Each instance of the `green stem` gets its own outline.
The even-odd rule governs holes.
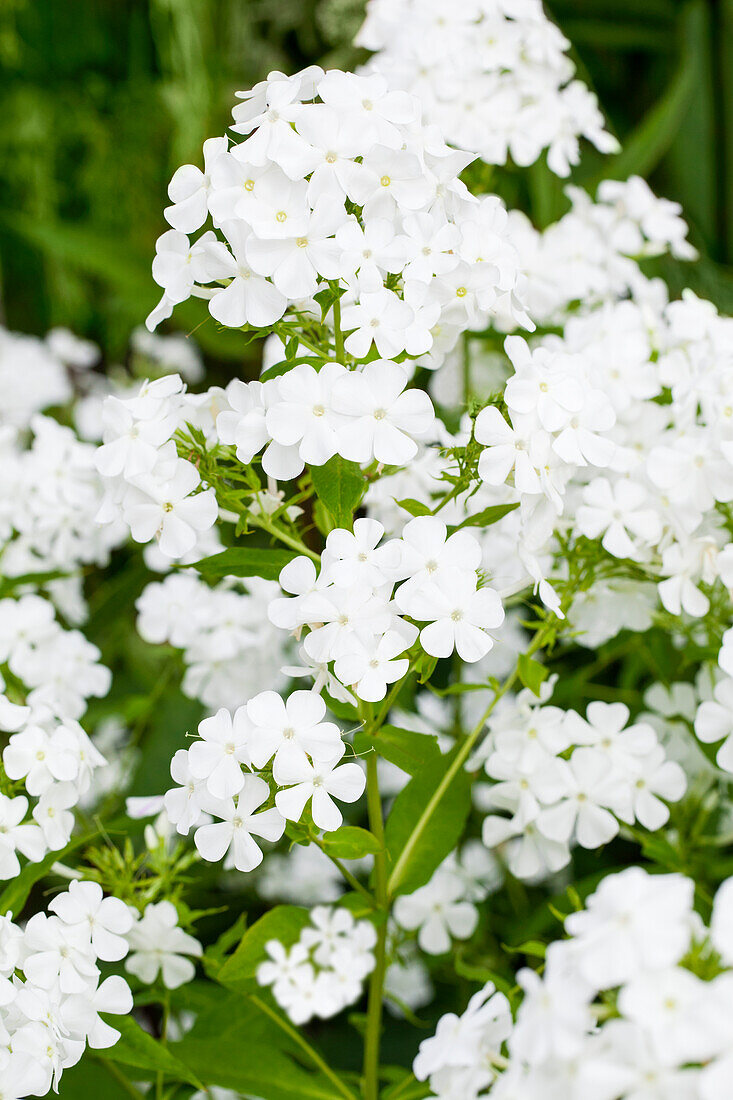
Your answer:
[[[336,359],[339,363],[343,363],[345,357],[345,353],[343,335],[341,328],[341,317],[340,300],[335,300],[333,307],[333,316],[335,340],[335,355]]]
[[[386,958],[387,917],[389,908],[387,889],[387,870],[381,798],[379,789],[377,767],[377,755],[374,751],[367,758],[367,803],[370,829],[380,845],[380,850],[375,856],[375,895],[377,906],[382,912],[382,919],[377,928],[377,943],[375,949],[375,967],[370,977],[364,1050],[364,1100],[378,1100],[380,1080],[380,1051]]]
[[[338,869],[344,878],[354,890],[358,892],[369,902],[370,906],[374,905],[374,898],[367,888],[364,887],[350,870],[344,866],[342,862],[336,857],[330,854],[323,845],[320,839],[316,837],[314,840],[317,845]]]
[[[253,526],[259,527],[291,548],[310,557],[315,563],[320,563],[320,555],[310,549],[299,539],[290,535],[263,517],[250,515],[247,521]]]
[[[477,724],[462,744],[443,778],[426,805],[414,827],[390,875],[387,887],[387,897],[391,898],[400,884],[413,852],[441,801],[456,776],[472,752],[484,728],[486,722],[498,702],[514,684],[518,675],[518,662],[515,669],[499,688]],[[531,657],[544,643],[547,631],[543,628],[538,630],[526,654]]]
[[[356,1096],[324,1060],[318,1052],[307,1042],[296,1028],[292,1026],[278,1013],[256,994],[248,994],[249,1001],[270,1018],[300,1047],[314,1065],[323,1073],[346,1100],[357,1100]]]

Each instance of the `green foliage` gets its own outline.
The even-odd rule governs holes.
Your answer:
[[[191,566],[207,578],[219,578],[227,576],[244,577],[256,576],[269,580],[277,580],[282,569],[297,556],[295,551],[238,547],[233,547],[195,563]]]
[[[234,952],[216,973],[217,980],[222,984],[237,991],[246,991],[257,987],[254,978],[257,967],[266,958],[265,946],[270,940],[277,939],[286,946],[291,946],[298,938],[309,919],[308,911],[302,908],[288,905],[274,907],[247,929]]]
[[[362,732],[355,734],[354,747],[357,753],[373,749],[382,757],[409,774],[414,775],[422,769],[425,764],[434,762],[441,756],[435,736],[402,729],[386,724],[379,729],[378,733],[372,736]]]
[[[491,506],[484,509],[480,512],[469,516],[459,524],[451,528],[451,531],[458,530],[468,527],[479,527],[484,529],[492,525],[500,520],[506,515],[520,507],[518,502],[508,504]]]
[[[260,1096],[269,1100],[334,1100],[339,1094],[324,1074],[306,1066],[307,1058],[302,1048],[293,1038],[293,1029],[279,1012],[259,997],[244,997],[213,985],[196,987],[183,1003],[197,1013],[196,1023],[180,1042],[170,1045],[173,1055],[204,1080],[206,1085],[232,1089],[245,1096]]]
[[[319,846],[329,855],[336,858],[349,860],[356,859],[379,852],[382,848],[372,833],[365,829],[355,826],[343,826],[332,834],[326,834],[321,838]]]
[[[454,754],[452,753],[429,762],[417,770],[412,779],[396,798],[386,823],[385,838],[391,869],[390,888],[393,893],[411,892],[427,882],[439,865],[456,846],[463,832],[470,808],[470,777],[461,767],[453,779],[444,787]],[[424,827],[420,827],[424,812],[431,804],[431,799],[438,803]]]
[[[351,529],[353,514],[361,499],[366,488],[366,481],[358,464],[343,459],[340,455],[336,455],[324,465],[312,467],[310,472],[315,493],[332,518],[336,527]]]
[[[538,662],[525,654],[520,654],[518,660],[518,676],[524,686],[533,692],[536,696],[540,695],[541,686],[548,674],[547,668]]]
[[[114,1026],[121,1034],[120,1040],[104,1054],[109,1060],[129,1066],[142,1073],[135,1075],[140,1077],[147,1076],[148,1072],[159,1073],[169,1080],[188,1083],[200,1089],[204,1086],[193,1070],[141,1027],[131,1016],[121,1017],[115,1016],[112,1020]]]

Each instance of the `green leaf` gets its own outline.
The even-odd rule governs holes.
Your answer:
[[[311,467],[312,482],[316,494],[332,517],[338,528],[351,529],[353,513],[357,507],[366,488],[366,482],[358,464],[347,461],[337,455],[324,465]]]
[[[390,725],[381,726],[377,735],[371,739],[371,743],[379,755],[410,775],[415,775],[426,763],[436,761],[441,755],[436,736],[398,728]]]
[[[330,834],[326,834],[320,841],[320,845],[327,854],[339,859],[357,859],[370,854],[375,854],[381,850],[380,844],[372,833],[362,828],[354,826],[345,826]]]
[[[116,1073],[123,1074],[123,1071],[112,1065],[106,1057],[104,1051],[90,1051],[75,1066],[64,1069],[58,1094],[59,1100],[77,1100],[81,1097],[104,1097],[104,1100],[130,1100],[130,1092],[116,1077]]]
[[[241,992],[256,987],[255,974],[258,966],[266,957],[265,945],[271,940],[278,940],[286,946],[292,945],[299,937],[302,930],[309,922],[308,910],[295,906],[283,905],[270,910],[246,931],[234,953],[226,961],[217,974],[217,981],[226,986]]]
[[[541,941],[535,940],[528,940],[516,946],[511,946],[504,944],[502,946],[505,951],[511,954],[515,954],[544,959],[546,955],[547,945]]]
[[[429,762],[420,768],[397,797],[387,820],[385,834],[387,852],[391,862],[390,891],[404,893],[413,891],[427,882],[439,865],[456,846],[463,832],[471,804],[469,774],[461,767],[450,782],[444,786],[455,752]],[[427,819],[423,818],[424,812],[437,797],[432,811]]]
[[[281,376],[287,373],[294,367],[301,364],[309,364],[313,366],[319,366],[323,364],[324,360],[314,356],[301,356],[296,358],[286,359],[278,363],[274,364],[261,373],[259,381],[263,382],[275,377]]]
[[[341,1095],[324,1073],[306,1068],[308,1055],[293,1036],[295,1029],[277,1008],[272,1007],[266,990],[252,997],[229,992],[218,985],[202,983],[189,997],[189,986],[182,989],[182,1005],[190,1008],[197,1014],[194,1026],[181,1041],[170,1045],[171,1052],[193,1070],[207,1085],[230,1089],[243,1096],[265,1098],[269,1100],[340,1100]]]
[[[28,573],[0,579],[0,598],[7,596],[21,587],[29,584],[37,587],[42,586],[52,581],[68,576],[68,573],[58,570],[35,573]]]
[[[399,507],[401,507],[414,517],[419,517],[432,514],[431,508],[420,501],[413,498],[405,498],[401,500],[393,498]]]
[[[109,1017],[112,1024],[121,1034],[120,1040],[112,1047],[103,1052],[106,1059],[145,1070],[161,1073],[169,1079],[190,1084],[197,1088],[202,1088],[203,1084],[194,1072],[165,1046],[141,1028],[132,1016],[120,1017]]]
[[[548,669],[537,661],[525,654],[521,654],[518,659],[518,674],[522,684],[536,695],[539,696],[542,683],[548,677]]]
[[[473,526],[485,528],[499,521],[506,515],[519,507],[519,502],[507,504],[491,506],[474,515],[468,517],[458,525],[450,528],[451,532],[463,529],[463,528]]]
[[[258,576],[268,580],[277,580],[282,569],[298,555],[296,551],[281,549],[253,548],[234,547],[194,563],[192,567],[205,576],[214,578],[227,576],[246,577]]]

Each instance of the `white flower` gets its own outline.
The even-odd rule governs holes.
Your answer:
[[[474,933],[478,920],[478,910],[465,896],[465,883],[451,872],[439,869],[428,883],[411,894],[397,897],[394,907],[394,918],[399,925],[408,930],[418,930],[418,946],[429,954],[442,954],[450,950],[452,938],[467,939]]]
[[[207,791],[217,799],[226,799],[238,794],[246,781],[241,767],[250,763],[249,739],[251,728],[245,707],[240,707],[233,714],[221,707],[214,716],[203,720],[197,728],[202,740],[193,742],[188,751],[188,764],[192,778],[205,781]]]
[[[604,879],[586,904],[586,910],[569,915],[565,922],[566,929],[573,938],[579,971],[594,988],[603,989],[620,985],[639,973],[660,969],[678,962],[687,949],[690,939],[693,883],[679,874],[650,875],[640,867],[632,867]]]
[[[230,851],[230,862],[238,871],[249,872],[261,863],[263,855],[259,845],[252,839],[254,835],[273,842],[279,840],[285,828],[285,820],[275,808],[255,812],[269,797],[270,791],[267,783],[258,776],[247,774],[244,778],[244,786],[235,799],[228,798],[207,806],[212,815],[222,820],[197,828],[194,838],[197,849],[203,858],[211,862],[218,862]]]
[[[416,591],[411,592],[403,599],[397,594],[397,602],[408,615],[421,622],[431,622],[420,632],[420,642],[426,652],[436,657],[448,657],[455,649],[461,658],[470,663],[482,659],[493,646],[493,640],[486,631],[498,628],[504,620],[504,613],[498,593],[488,587],[478,588],[475,574],[457,572],[446,574],[437,581],[427,583]]]
[[[380,637],[361,639],[355,634],[352,640],[353,649],[337,657],[334,666],[334,673],[343,684],[352,686],[359,698],[372,702],[380,701],[386,695],[387,685],[402,679],[409,667],[408,658],[396,659],[410,646],[417,636],[417,629],[413,627],[411,634],[406,634],[406,629],[412,625],[405,622],[401,631],[389,631]]]
[[[146,984],[152,984],[160,972],[164,986],[169,989],[174,989],[191,980],[195,973],[195,965],[188,956],[199,957],[203,954],[201,944],[178,926],[178,915],[174,905],[169,900],[148,904],[141,918],[134,924],[127,937],[131,952],[125,962],[125,969]]]
[[[350,333],[345,342],[346,351],[360,360],[366,358],[374,343],[381,360],[390,360],[406,350],[405,333],[413,319],[413,312],[409,305],[392,291],[382,288],[378,290],[361,292],[359,303],[344,307],[342,315],[342,328]]]
[[[620,778],[609,773],[604,756],[589,747],[575,750],[569,762],[558,761],[567,792],[556,805],[542,810],[537,819],[537,827],[543,834],[556,841],[568,842],[574,832],[579,844],[583,847],[593,849],[609,842],[619,831],[618,822],[608,808],[617,804],[622,796],[619,791]]]
[[[397,601],[400,606],[406,606],[408,595],[428,582],[438,583],[458,573],[466,574],[477,571],[481,564],[481,548],[479,542],[469,530],[457,531],[448,536],[446,524],[438,516],[421,516],[407,522],[402,532],[401,553],[401,574],[409,579],[399,590]]]
[[[12,879],[20,873],[20,864],[16,852],[20,853],[33,862],[37,862],[42,859],[46,851],[46,846],[41,829],[36,824],[24,823],[28,808],[28,799],[23,796],[9,797],[0,794],[0,879]]]
[[[199,823],[203,815],[202,805],[209,796],[206,780],[195,777],[190,770],[189,754],[187,750],[179,749],[173,756],[170,767],[171,777],[179,786],[166,791],[164,801],[165,810],[170,821],[181,835],[188,835],[191,828]]]
[[[210,488],[191,496],[200,483],[200,477],[193,464],[177,458],[161,480],[153,473],[139,477],[126,493],[123,502],[123,516],[130,526],[132,537],[138,542],[148,542],[157,537],[162,554],[173,559],[182,557],[195,546],[197,534],[212,528],[218,513],[215,491]]]
[[[84,993],[98,976],[98,970],[86,928],[77,926],[72,928],[56,917],[41,912],[33,915],[27,923],[24,935],[24,946],[28,954],[23,964],[25,975],[34,984],[44,989],[52,989],[57,980],[62,993]]]
[[[273,401],[266,412],[266,429],[274,441],[284,447],[298,446],[298,452],[303,463],[319,466],[324,464],[337,453],[339,446],[337,431],[343,419],[334,412],[334,392],[339,380],[347,373],[338,363],[325,363],[318,372],[308,364],[298,364],[276,381],[279,398]]]
[[[33,818],[41,827],[47,847],[52,851],[58,851],[68,844],[74,827],[75,819],[70,810],[79,800],[78,792],[72,783],[59,783],[52,786],[42,793],[32,813]]]
[[[733,772],[733,679],[726,677],[715,686],[712,700],[705,700],[699,706],[694,722],[695,733],[701,741],[708,743],[722,741],[716,756],[717,765],[725,771]]]
[[[285,296],[270,282],[255,272],[248,259],[247,245],[251,237],[248,229],[239,223],[230,222],[226,224],[226,235],[231,249],[231,253],[220,243],[211,245],[208,254],[218,262],[216,274],[220,279],[228,277],[232,280],[225,288],[215,292],[209,302],[209,310],[213,318],[228,327],[238,328],[247,325],[262,328],[272,325],[283,315],[287,302]]]
[[[41,795],[55,782],[73,781],[77,778],[79,770],[79,744],[71,729],[61,726],[50,733],[38,726],[28,726],[21,732],[13,735],[3,753],[3,762],[8,776],[12,779],[24,778],[26,788],[31,795]]]
[[[98,958],[108,961],[115,961],[124,957],[129,947],[124,937],[132,929],[133,919],[129,909],[123,902],[114,896],[104,897],[101,886],[94,882],[72,881],[65,893],[58,895],[49,903],[49,907],[67,926],[83,928],[89,936],[92,949]]]
[[[225,137],[207,139],[203,144],[204,172],[192,165],[184,165],[175,172],[168,187],[168,194],[173,204],[164,211],[166,219],[174,229],[187,233],[193,232],[201,227],[207,218],[208,210],[208,195],[211,184],[211,174],[217,159],[227,152],[228,142]]]
[[[715,896],[710,928],[712,942],[722,961],[727,966],[731,966],[733,962],[733,877],[725,880],[718,889]]]
[[[339,453],[345,458],[361,463],[367,463],[373,458],[382,463],[403,465],[417,454],[417,445],[414,440],[427,434],[434,422],[434,412],[429,398],[424,391],[417,389],[405,390],[407,375],[401,366],[386,359],[378,359],[367,364],[361,372],[349,372],[335,384],[333,394],[333,408],[348,419],[339,430]]]
[[[319,277],[335,280],[343,273],[339,247],[333,236],[348,218],[341,204],[336,204],[325,196],[315,206],[303,229],[283,239],[269,239],[251,238],[247,248],[247,257],[254,270],[260,275],[272,277],[276,289],[287,298],[296,300],[311,297],[317,290]]]
[[[648,503],[648,494],[644,486],[629,479],[623,479],[612,484],[605,478],[595,478],[583,491],[584,504],[578,508],[576,520],[578,530],[590,539],[602,536],[602,545],[613,556],[639,560],[641,547],[653,545],[661,537],[662,525],[659,514],[652,508],[643,506]]]
[[[317,828],[329,831],[337,830],[344,819],[333,799],[345,802],[355,802],[362,796],[366,783],[366,777],[361,767],[355,762],[339,763],[347,747],[343,744],[330,760],[310,762],[304,752],[293,751],[275,762],[273,776],[278,786],[287,788],[277,792],[275,799],[277,808],[287,820],[300,821],[307,802],[311,801],[311,815]]]
[[[308,691],[295,691],[285,701],[274,691],[264,691],[247,702],[247,712],[253,728],[250,737],[250,751],[254,765],[261,769],[275,756],[275,764],[293,754],[300,763],[300,753],[305,752],[315,760],[331,760],[341,747],[341,733],[334,723],[323,721],[326,711],[326,704],[319,695]]]

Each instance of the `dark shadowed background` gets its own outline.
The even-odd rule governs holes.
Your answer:
[[[198,161],[202,140],[225,129],[236,89],[248,88],[275,67],[291,72],[313,61],[350,68],[361,59],[350,43],[363,15],[364,0],[0,0],[0,271],[2,318],[9,327],[40,333],[60,323],[100,342],[110,358],[123,355],[130,329],[141,322],[159,296],[149,274],[156,236],[164,230],[165,187],[174,168],[188,160]],[[546,6],[573,43],[579,72],[597,91],[612,128],[625,145],[619,158],[602,158],[588,147],[575,180],[589,184],[603,172],[620,177],[639,171],[659,193],[682,202],[703,261],[694,269],[667,264],[663,272],[677,290],[687,283],[733,313],[733,0],[553,0]],[[509,187],[507,200],[525,206],[541,225],[564,211],[562,185],[540,163],[520,189]],[[224,360],[241,354],[234,334],[222,334],[209,322],[196,335],[211,357]],[[177,310],[174,325],[193,328],[202,314],[195,301]]]

